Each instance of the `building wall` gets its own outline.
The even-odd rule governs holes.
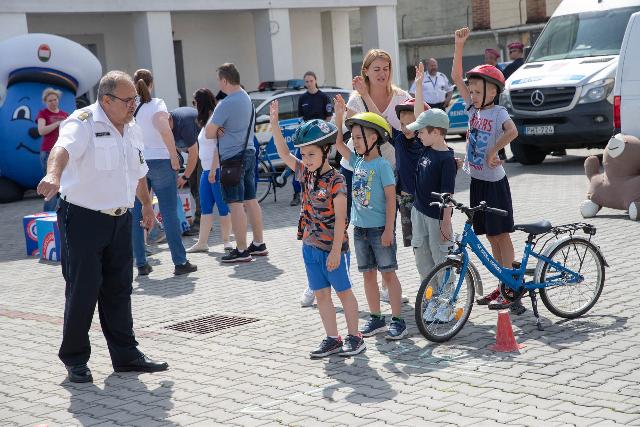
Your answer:
[[[104,70],[112,70],[117,69],[133,73],[136,69],[138,64],[136,60],[133,45],[133,16],[129,14],[51,14],[47,15],[33,14],[27,14],[28,29],[29,33],[49,33],[63,36],[82,44],[89,42],[98,43],[98,58],[101,62]]]
[[[253,18],[251,12],[229,13],[206,12],[208,13],[172,13],[172,26],[174,40],[181,40],[182,44],[184,64],[186,93],[189,106],[191,95],[199,88],[206,87],[212,90],[215,94],[218,90],[216,68],[226,62],[233,62],[240,72],[241,82],[248,91],[256,88],[258,84],[258,72],[254,33],[253,28]],[[243,28],[249,29],[246,31],[239,31]]]
[[[323,40],[321,18],[321,14],[319,10],[299,10],[290,10],[290,24],[292,37],[293,63],[294,78],[302,79],[305,72],[310,70],[314,71],[318,78],[318,85],[325,85],[325,79],[323,49]],[[332,46],[327,46],[326,49],[332,49]]]
[[[527,1],[513,0],[490,0],[489,4],[490,10],[490,20],[492,29],[511,27],[527,23]]]

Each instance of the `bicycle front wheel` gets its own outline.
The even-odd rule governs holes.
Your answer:
[[[271,190],[273,183],[273,175],[270,169],[265,161],[261,160],[258,165],[258,174],[256,184],[256,198],[260,204],[263,200],[267,197]]]
[[[435,342],[444,342],[449,340],[461,330],[468,319],[474,302],[475,284],[476,276],[468,266],[462,273],[462,262],[453,260],[447,260],[434,268],[421,284],[415,301],[415,321],[422,335],[429,340]],[[461,275],[464,275],[456,298],[453,297]]]
[[[549,254],[548,259],[579,275],[581,279],[577,282],[569,283],[570,274],[547,262],[542,267],[540,278],[540,284],[549,281],[549,285],[540,290],[541,299],[547,309],[556,316],[571,319],[579,317],[589,311],[597,301],[603,289],[605,278],[604,260],[598,248],[588,240],[578,237],[574,237],[562,243]]]

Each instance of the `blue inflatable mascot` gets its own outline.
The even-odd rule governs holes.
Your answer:
[[[0,203],[6,203],[22,199],[25,189],[35,189],[42,176],[42,172],[39,159],[41,137],[38,133],[35,118],[39,111],[45,107],[41,97],[45,88],[52,87],[61,91],[60,109],[69,113],[76,109],[75,97],[86,92],[99,81],[102,72],[102,68],[97,58],[86,48],[66,38],[48,34],[29,34],[11,38],[0,42],[0,87],[4,88],[4,95],[0,94]]]

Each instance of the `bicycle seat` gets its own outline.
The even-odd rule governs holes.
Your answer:
[[[517,224],[514,226],[515,230],[522,231],[531,234],[540,234],[545,233],[549,231],[553,228],[552,224],[547,220],[541,220],[535,223]]]

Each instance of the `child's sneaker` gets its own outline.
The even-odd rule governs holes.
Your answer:
[[[492,301],[496,299],[500,296],[500,293],[499,288],[497,288],[489,294],[475,300],[478,305],[487,305]]]
[[[366,350],[366,345],[360,333],[357,336],[349,335],[345,338],[344,343],[341,350],[337,355],[345,357],[356,355]]]
[[[382,332],[388,329],[387,328],[384,316],[371,316],[367,322],[364,327],[360,332],[364,337],[370,337]]]
[[[395,319],[390,322],[387,335],[386,334],[385,339],[390,340],[399,340],[405,337],[408,333],[404,319]]]
[[[383,302],[390,304],[388,289],[382,287],[380,291],[380,300]],[[409,299],[406,295],[402,294],[401,299],[401,303],[408,303]]]
[[[310,358],[314,359],[319,358],[325,357],[339,352],[342,350],[343,342],[340,336],[336,337],[338,338],[327,337],[322,341],[318,349],[310,352]]]
[[[312,307],[315,300],[315,295],[313,291],[309,288],[306,288],[303,293],[300,300],[301,307]]]
[[[506,309],[510,307],[512,303],[507,300],[501,295],[500,295],[495,299],[488,304],[488,308],[491,310],[497,310]]]

